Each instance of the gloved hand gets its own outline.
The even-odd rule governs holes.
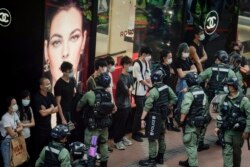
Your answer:
[[[184,121],[180,121],[179,123],[178,121],[178,126],[180,127],[184,127]]]

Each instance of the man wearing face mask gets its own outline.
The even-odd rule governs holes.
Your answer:
[[[249,99],[240,93],[238,89],[238,83],[236,78],[232,78],[227,81],[226,86],[228,87],[229,93],[225,95],[222,95],[222,98],[219,103],[218,107],[219,115],[217,116],[217,120],[215,132],[222,134],[224,141],[222,145],[222,151],[224,163],[224,167],[241,167],[241,149],[243,145],[245,139],[249,139],[250,125],[250,104]]]
[[[132,93],[134,97],[136,106],[136,109],[133,122],[132,133],[132,138],[137,141],[139,142],[143,142],[144,141],[140,138],[146,136],[140,132],[141,127],[140,124],[140,119],[145,101],[147,90],[152,87],[152,84],[150,78],[151,73],[150,70],[149,65],[149,61],[151,58],[152,51],[150,47],[145,46],[141,48],[139,52],[139,56],[138,60],[135,61],[133,67],[133,76],[134,80],[133,89]]]
[[[56,102],[58,107],[57,120],[57,124],[66,124],[73,121],[72,120],[71,115],[72,117],[72,104],[74,95],[76,90],[75,89],[75,82],[73,69],[73,65],[69,62],[64,61],[61,65],[60,70],[61,70],[63,74],[56,82],[54,89],[55,96],[56,98]]]
[[[107,71],[107,65],[108,67],[106,60],[103,58],[97,58],[95,61],[94,66],[94,70],[95,70],[93,74],[89,77],[86,83],[87,89],[87,91],[92,90],[94,90],[96,87],[95,78],[101,74],[102,73],[106,73]]]
[[[205,39],[205,35],[203,30],[201,26],[195,26],[193,30],[192,36],[192,40],[190,44],[189,43],[190,51],[190,57],[194,63],[199,73],[203,71],[205,61],[206,61],[208,57],[207,56],[206,52],[202,43],[202,41]]]
[[[34,116],[36,123],[36,125],[33,130],[34,130],[31,136],[32,137],[32,141],[34,148],[33,154],[31,156],[33,164],[34,163],[43,147],[48,144],[50,140],[51,124],[51,115],[54,113],[58,112],[58,107],[57,107],[54,95],[51,92],[51,83],[49,79],[44,77],[42,77],[39,81],[39,85],[40,89],[38,93],[34,96],[33,104],[32,108],[34,109]]]
[[[116,98],[117,112],[114,114],[113,119],[114,135],[114,139],[115,147],[119,150],[123,150],[128,146],[132,145],[132,142],[128,139],[125,136],[127,128],[126,127],[130,112],[131,112],[131,95],[133,83],[133,79],[130,73],[133,69],[132,63],[132,59],[127,56],[123,56],[121,60],[122,71],[117,82],[116,89]]]

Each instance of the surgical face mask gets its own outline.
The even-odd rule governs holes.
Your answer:
[[[228,86],[224,86],[223,89],[225,93],[229,93]]]
[[[172,58],[168,59],[167,60],[167,64],[172,64],[172,60],[173,62]]]
[[[151,60],[151,56],[146,56],[145,59],[147,62]]]
[[[189,53],[187,53],[183,52],[182,55],[183,58],[188,58],[189,57]]]
[[[15,112],[18,111],[18,105],[16,104],[12,106],[12,110]]]
[[[28,99],[22,99],[22,105],[24,106],[28,106],[30,104],[30,100]]]
[[[109,70],[109,72],[113,72],[115,70],[115,66],[111,66]]]
[[[73,71],[69,73],[69,77],[72,78],[74,77],[74,72]]]
[[[128,70],[126,71],[128,72],[132,72],[133,70],[133,66],[129,66]]]
[[[106,73],[107,71],[107,67],[103,67],[103,69],[102,73]]]
[[[200,41],[203,41],[205,38],[205,34],[201,34],[199,38]]]
[[[47,92],[51,91],[51,84],[50,84],[46,86],[46,91],[49,91]]]

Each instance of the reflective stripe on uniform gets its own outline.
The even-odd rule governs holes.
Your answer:
[[[158,89],[159,92],[163,90],[169,88],[167,87],[169,86],[165,85],[159,88]]]
[[[54,148],[50,147],[50,149],[47,145],[46,148],[46,150],[49,151],[54,152],[52,153],[59,154],[60,152],[61,151]]]
[[[229,70],[230,69],[222,68],[217,68],[213,67],[212,70],[215,71],[228,72]]]

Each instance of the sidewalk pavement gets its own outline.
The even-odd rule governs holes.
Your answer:
[[[124,150],[118,150],[114,148],[114,152],[110,153],[110,157],[108,163],[108,167],[139,167],[138,162],[139,160],[148,158],[148,142],[146,138],[143,138],[144,142],[137,142],[132,139],[133,145],[128,147]],[[215,142],[217,138],[214,133],[215,119],[209,125],[206,135],[205,142],[210,145],[210,149],[198,153],[199,167],[223,167],[223,162],[222,151],[221,147],[216,145]],[[166,130],[166,140],[167,148],[165,156],[165,161],[164,165],[157,165],[157,167],[179,167],[178,162],[181,160],[186,160],[186,156],[184,147],[182,141],[182,132],[174,132]],[[249,167],[250,161],[250,152],[247,148],[247,143],[246,140],[242,149],[242,160],[241,167]],[[110,139],[109,143],[111,146],[113,142]],[[128,134],[128,138],[131,138],[131,134]]]

